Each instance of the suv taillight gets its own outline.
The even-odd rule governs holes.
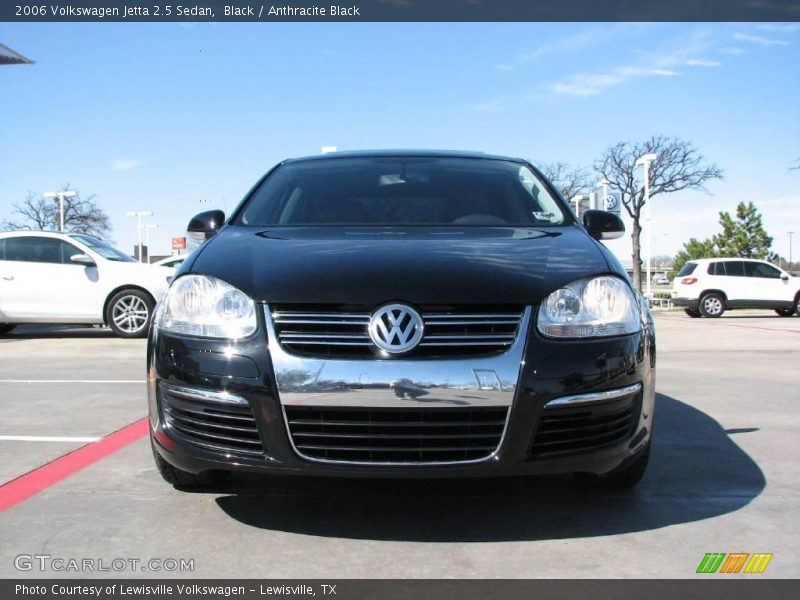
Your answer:
[[[686,277],[681,279],[681,284],[686,285],[690,285],[695,283],[699,280],[698,279],[694,277]]]

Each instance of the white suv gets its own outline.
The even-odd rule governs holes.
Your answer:
[[[742,308],[774,309],[779,315],[787,317],[800,313],[800,278],[794,277],[771,264],[760,260],[733,258],[715,258],[688,261],[675,277],[671,295],[675,305],[685,307],[685,312],[692,317],[720,317],[726,310]]]
[[[25,323],[63,323],[106,324],[120,337],[144,337],[147,333],[156,302],[166,290],[174,269],[141,264],[103,240],[88,235],[20,231],[0,233],[0,334],[10,331],[15,325]]]

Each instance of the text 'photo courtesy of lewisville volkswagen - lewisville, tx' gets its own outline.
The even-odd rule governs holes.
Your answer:
[[[0,5],[0,423],[0,598],[239,598],[435,598],[786,598],[799,574],[800,396],[796,365],[800,359],[800,28],[797,0],[664,2],[360,0],[344,5],[206,1],[194,4],[74,0],[56,5]]]

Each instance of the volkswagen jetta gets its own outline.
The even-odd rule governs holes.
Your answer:
[[[468,153],[411,151],[331,154],[283,161],[258,182],[229,217],[217,210],[199,214],[189,224],[189,234],[208,240],[183,263],[156,312],[148,347],[149,412],[154,456],[163,478],[180,487],[214,482],[233,470],[334,475],[422,477],[579,473],[603,485],[630,486],[639,481],[647,466],[653,425],[655,345],[652,321],[618,261],[598,240],[620,237],[625,227],[616,215],[590,209],[579,221],[564,200],[538,170],[524,160]]]

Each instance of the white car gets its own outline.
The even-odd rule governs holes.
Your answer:
[[[674,305],[684,307],[689,317],[719,317],[727,310],[743,308],[773,309],[781,316],[789,317],[800,312],[800,278],[794,277],[766,261],[740,258],[715,258],[693,260],[686,263],[675,277],[671,297]]]
[[[173,269],[138,263],[131,257],[103,240],[89,235],[23,231],[0,233],[0,334],[8,332],[16,325],[24,323],[49,323],[106,324],[120,337],[146,337],[156,303],[168,287],[168,280],[174,273]]]
[[[153,263],[154,265],[158,266],[167,267],[173,269],[177,269],[189,255],[189,253],[185,254],[169,256]]]

